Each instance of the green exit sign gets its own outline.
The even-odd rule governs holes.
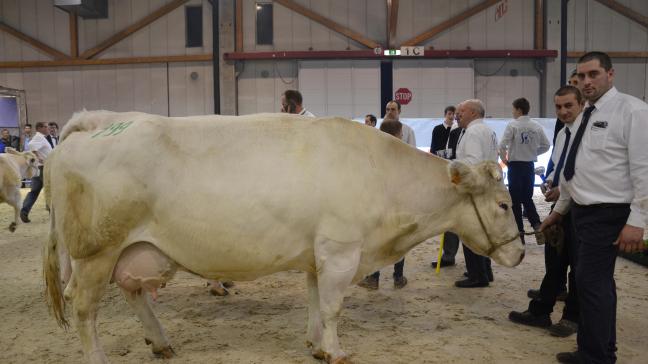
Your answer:
[[[386,56],[397,56],[401,55],[401,50],[391,49],[386,49],[388,50],[384,50],[383,54]]]

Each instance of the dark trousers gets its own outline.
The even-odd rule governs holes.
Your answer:
[[[400,261],[395,264],[394,265],[394,271],[393,276],[394,278],[398,278],[403,277],[404,263],[404,259],[403,257]],[[380,271],[375,271],[371,276],[376,279],[379,279],[380,275]]]
[[[522,216],[522,204],[528,220],[533,227],[541,222],[535,206],[532,200],[535,176],[534,171],[534,162],[529,162],[513,161],[508,164],[507,178],[509,191],[512,199],[512,211],[514,215],[516,223],[520,232],[524,231]]]
[[[562,319],[579,322],[579,308],[577,294],[577,286],[575,281],[576,253],[578,250],[578,240],[574,238],[572,223],[570,213],[563,218],[562,227],[564,231],[564,245],[561,247],[555,247],[548,243],[545,246],[545,262],[546,272],[541,284],[539,297],[530,301],[528,310],[535,315],[551,314],[555,305],[557,296],[565,290],[567,277],[569,278],[569,289],[562,315]],[[567,274],[568,267],[572,267],[568,276]]]
[[[614,271],[618,249],[618,245],[613,245],[627,221],[630,211],[629,204],[605,204],[599,205],[581,206],[577,205],[572,208],[572,216],[575,232],[575,236],[579,241],[579,247],[577,255],[576,280],[580,305],[580,318],[577,341],[579,354],[585,363],[616,363],[616,305],[617,301]]]
[[[455,234],[451,232],[445,232],[443,239],[444,239],[443,254],[441,260],[447,262],[455,262],[455,257],[457,253],[459,245],[459,237]]]
[[[488,276],[492,275],[491,262],[490,258],[485,257],[478,255],[473,252],[464,244],[462,244],[468,274],[468,278],[476,281],[483,282],[489,282]]]
[[[43,186],[43,182],[42,178],[43,174],[43,169],[42,165],[39,169],[39,175],[32,178],[31,181],[31,189],[25,198],[21,211],[28,215],[37,199],[40,193]]]

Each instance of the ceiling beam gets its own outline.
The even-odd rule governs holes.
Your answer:
[[[121,65],[132,64],[155,63],[191,62],[211,61],[214,58],[212,54],[200,54],[196,55],[186,55],[164,56],[114,58],[100,59],[80,59],[82,58],[50,61],[26,61],[4,62],[0,62],[0,69],[5,68],[26,68],[49,67],[76,66],[103,65]]]
[[[648,51],[627,51],[625,52],[621,51],[619,52],[613,51],[609,52],[605,52],[609,57],[614,58],[648,58]],[[582,51],[571,51],[567,53],[568,58],[579,58],[588,52]]]
[[[1,21],[0,22],[0,31],[3,31],[27,43],[37,49],[47,54],[55,59],[70,59],[71,57],[43,43],[36,39],[31,37]]]
[[[398,16],[399,0],[387,0],[388,19],[387,40],[388,47],[391,48],[394,46],[394,42],[396,37],[397,26]]]
[[[445,21],[418,35],[402,43],[402,46],[417,46],[452,27],[462,22],[495,4],[502,0],[484,0],[478,4]]]
[[[78,20],[76,13],[72,12],[69,12],[69,23],[70,45],[70,53],[73,58],[78,58],[79,54],[78,43],[78,24],[77,20]]]
[[[174,0],[169,3],[161,7],[152,13],[144,17],[133,24],[118,32],[94,47],[83,52],[80,56],[80,58],[89,59],[104,51],[108,48],[124,39],[135,32],[150,24],[156,20],[167,14],[189,1],[190,0]]]
[[[594,0],[599,3],[609,8],[630,19],[647,28],[648,28],[648,17],[643,15],[632,9],[621,4],[616,1],[612,0]]]
[[[361,34],[350,29],[342,25],[324,17],[316,13],[311,10],[300,5],[291,0],[274,0],[274,2],[279,4],[314,21],[319,23],[330,29],[347,37],[369,48],[376,48],[380,47],[380,44],[370,39],[365,37]]]

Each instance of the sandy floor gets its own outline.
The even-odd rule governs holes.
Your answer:
[[[527,259],[515,269],[495,267],[495,282],[488,288],[464,290],[454,288],[453,283],[464,271],[463,255],[459,253],[457,266],[443,269],[439,276],[428,265],[437,255],[438,239],[432,239],[407,254],[405,269],[410,284],[402,290],[394,290],[391,278],[392,268],[384,268],[380,290],[371,292],[355,286],[349,288],[339,326],[341,345],[356,363],[552,363],[556,352],[575,349],[575,337],[561,339],[552,337],[544,330],[515,325],[507,319],[508,311],[527,309],[526,290],[538,287],[543,274],[543,248],[533,243],[527,245]],[[215,297],[208,294],[203,280],[182,272],[163,290],[154,308],[178,355],[174,363],[320,363],[311,357],[305,345],[306,305],[305,274],[286,272],[263,278],[253,282],[238,282],[228,297]],[[47,235],[47,217],[41,197],[32,214],[32,224],[21,225],[13,235],[5,229],[14,213],[5,203],[0,208],[0,363],[83,363],[80,344],[74,329],[65,333],[48,314],[43,297],[43,282],[41,278],[40,245]],[[617,264],[619,363],[645,363],[645,346],[648,342],[648,317],[645,313],[648,302],[648,270],[620,257]],[[113,363],[159,363],[144,343],[142,327],[113,284],[104,297],[99,314],[98,327],[105,351]],[[559,318],[562,306],[560,302],[552,317],[556,322]],[[540,207],[546,215],[546,203]]]

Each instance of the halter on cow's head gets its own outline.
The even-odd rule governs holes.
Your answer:
[[[519,237],[519,233],[511,209],[511,197],[503,183],[502,172],[498,164],[492,161],[488,161],[472,166],[459,161],[453,161],[448,168],[451,180],[459,194],[465,196],[466,208],[460,210],[464,212],[460,217],[455,230],[464,240],[466,244],[476,253],[493,258],[499,264],[511,267],[519,264],[524,255],[524,248]]]

